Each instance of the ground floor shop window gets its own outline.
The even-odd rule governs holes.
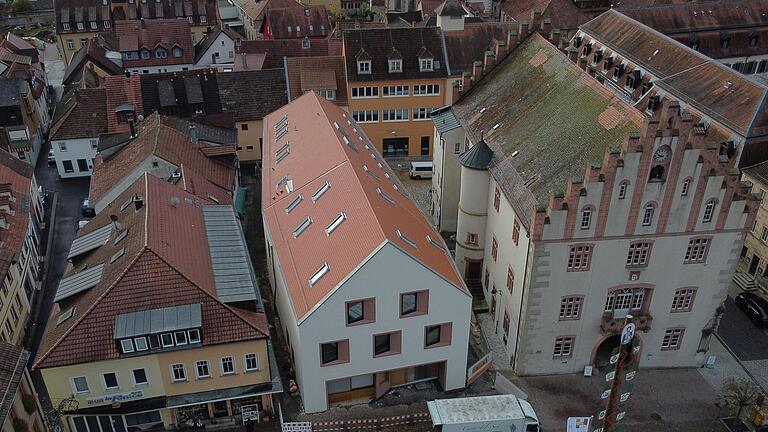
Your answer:
[[[145,412],[123,415],[75,416],[71,417],[75,432],[136,432],[163,427],[161,416],[159,409]]]
[[[331,394],[341,393],[373,386],[374,382],[373,374],[366,374],[368,375],[363,375],[328,381],[328,393]]]
[[[383,157],[408,156],[409,152],[409,140],[406,136],[405,138],[383,138]]]

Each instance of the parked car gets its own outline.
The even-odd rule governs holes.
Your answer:
[[[56,161],[53,149],[51,149],[48,154],[47,161],[49,166],[52,166],[56,164]]]
[[[738,295],[735,299],[736,305],[758,326],[768,327],[768,300],[765,299],[753,293],[745,292]]]
[[[94,208],[90,206],[89,199],[85,198],[82,203],[81,210],[82,216],[87,217],[93,217],[97,214],[96,213]]]

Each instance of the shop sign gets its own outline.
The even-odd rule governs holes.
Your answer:
[[[86,401],[88,405],[92,405],[108,403],[113,403],[120,402],[142,398],[144,397],[143,390],[138,390],[130,392],[123,393],[111,394],[95,397],[87,398]]]
[[[259,422],[259,405],[245,405],[241,407],[241,411],[243,424],[246,424],[247,421]]]

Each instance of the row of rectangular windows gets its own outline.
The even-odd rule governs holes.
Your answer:
[[[102,386],[104,391],[114,391],[120,388],[117,372],[107,372],[101,374]],[[145,368],[143,368],[131,369],[131,379],[134,387],[145,386],[149,384],[149,377]],[[90,387],[86,376],[77,376],[70,379],[74,393],[77,394],[83,394],[90,393]],[[221,376],[233,375],[237,374],[234,357],[230,356],[226,356],[219,359]],[[181,363],[177,363],[170,366],[171,378],[171,382],[179,382],[187,380],[187,373],[185,364]],[[257,353],[248,353],[243,356],[243,367],[245,372],[253,372],[259,370],[259,361]],[[211,377],[210,365],[208,360],[200,360],[195,362],[196,379],[202,379]]]
[[[610,291],[607,295],[604,307],[604,312],[624,311],[639,311],[647,307],[649,290],[642,287],[636,287],[634,288],[624,288]],[[583,308],[584,300],[584,296],[578,295],[571,295],[562,297],[560,306],[558,319],[561,321],[572,320],[580,320]],[[670,312],[674,313],[679,312],[688,312],[692,310],[693,304],[697,290],[695,287],[676,288],[671,305]]]
[[[372,123],[379,122],[380,117],[383,122],[408,121],[410,112],[407,108],[402,109],[367,110],[353,110],[352,115],[355,121],[359,123]],[[412,108],[412,120],[428,120],[434,108],[428,107],[421,108]]]
[[[553,353],[553,359],[572,357],[575,345],[576,336],[560,336],[555,338]],[[664,335],[661,346],[661,351],[676,350],[680,348],[685,329],[683,328],[672,328],[670,329],[666,329]]]
[[[410,95],[410,85],[392,85],[390,86],[381,86],[381,91],[382,97],[405,97]],[[375,98],[379,97],[379,86],[361,86],[351,88],[351,96],[354,99],[369,98]],[[440,84],[415,84],[413,87],[413,96],[435,96],[440,95]]]
[[[591,257],[594,250],[594,245],[576,245],[570,247],[567,268],[568,271],[588,271],[590,267]],[[637,241],[631,243],[628,249],[626,264],[627,267],[642,267],[648,265],[653,243],[652,241]],[[690,239],[683,260],[683,264],[694,264],[705,263],[711,238],[702,237]]]

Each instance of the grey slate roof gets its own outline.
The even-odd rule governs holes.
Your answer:
[[[184,329],[199,328],[202,326],[201,303],[195,303],[155,309],[139,311],[117,315],[115,319],[114,334],[114,339],[118,339],[136,336],[161,333]]]
[[[764,186],[768,186],[768,160],[745,168],[744,167],[743,172],[753,178],[757,181],[761,182]]]
[[[492,150],[488,146],[482,137],[480,140],[469,149],[459,156],[459,163],[465,167],[480,170],[487,170],[493,160],[494,154]]]
[[[461,126],[453,111],[450,106],[432,111],[431,116],[432,121],[437,131],[441,133],[455,129]]]
[[[113,229],[113,225],[111,223],[102,227],[83,236],[76,238],[73,242],[67,257],[68,260],[87,252],[94,250],[103,245],[108,241]]]
[[[530,219],[536,207],[546,205],[553,194],[564,192],[569,179],[580,178],[591,164],[600,164],[606,151],[620,144],[627,135],[639,132],[639,126],[644,120],[642,114],[576,66],[563,53],[535,32],[454,104],[453,110],[473,143],[482,137],[495,155],[489,170],[525,227],[529,227]]]
[[[218,297],[222,302],[229,303],[241,301],[254,301],[260,298],[258,286],[252,266],[242,229],[237,218],[233,207],[228,205],[207,205],[202,208],[214,277],[214,281]]]
[[[59,284],[54,300],[56,302],[96,286],[100,282],[104,267],[104,264],[98,264],[99,265],[86,269],[62,279]]]

